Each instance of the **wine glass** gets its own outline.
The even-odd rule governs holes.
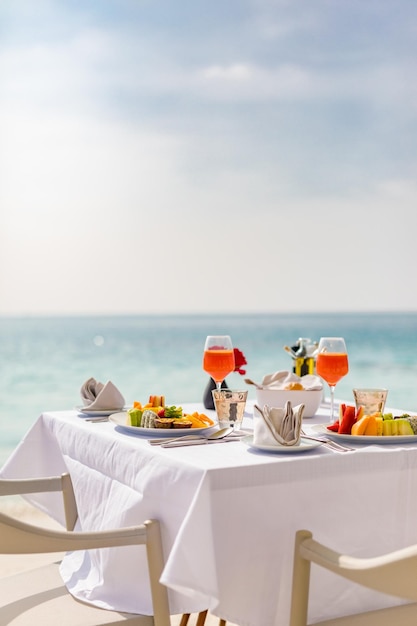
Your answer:
[[[324,379],[328,384],[330,389],[331,403],[331,409],[330,422],[334,423],[334,392],[337,382],[349,372],[347,351],[345,342],[342,337],[322,337],[319,342],[316,363],[316,373]]]
[[[217,389],[221,390],[221,385],[227,375],[234,371],[235,363],[233,346],[230,336],[222,335],[217,336],[209,335],[206,339],[204,349],[203,368],[211,377],[215,381]]]

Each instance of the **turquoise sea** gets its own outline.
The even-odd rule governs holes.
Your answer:
[[[42,411],[68,409],[80,404],[80,387],[85,380],[92,376],[103,382],[111,380],[119,387],[129,405],[134,400],[146,401],[150,394],[164,394],[169,405],[201,400],[208,379],[201,366],[204,341],[207,334],[230,334],[234,344],[247,358],[246,375],[256,381],[261,380],[265,374],[292,368],[292,359],[283,349],[283,345],[294,345],[300,336],[317,340],[322,336],[344,336],[348,348],[350,372],[338,385],[335,396],[353,402],[352,387],[376,386],[389,388],[387,406],[417,413],[417,313],[368,313],[359,314],[174,315],[170,316],[64,317],[40,317],[0,318],[0,465],[5,460]],[[234,373],[228,377],[229,386],[247,388],[240,374]],[[250,397],[255,397],[250,387]]]

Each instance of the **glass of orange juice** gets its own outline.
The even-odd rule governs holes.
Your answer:
[[[345,342],[342,337],[322,337],[319,342],[316,363],[316,373],[324,379],[329,384],[331,399],[331,411],[330,420],[332,424],[334,420],[334,392],[337,382],[348,373],[349,369],[347,351]]]
[[[206,339],[204,349],[203,368],[211,377],[215,381],[217,389],[220,390],[223,381],[230,373],[234,371],[235,363],[233,346],[230,336],[226,335],[209,335]]]

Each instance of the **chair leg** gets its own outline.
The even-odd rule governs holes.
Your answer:
[[[219,626],[226,626],[227,623],[226,620],[220,619],[219,622]]]
[[[208,610],[199,613],[197,618],[196,625],[197,626],[204,626],[208,612]],[[180,622],[179,626],[187,626],[190,616],[190,614],[183,614]],[[224,620],[220,620],[220,622],[219,626],[226,626],[226,622]]]
[[[199,613],[198,616],[196,623],[196,626],[204,626],[208,610],[206,610],[204,611]]]

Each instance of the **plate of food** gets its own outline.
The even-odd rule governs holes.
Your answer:
[[[134,401],[132,406],[126,410],[111,414],[108,419],[118,428],[127,433],[139,436],[174,437],[183,435],[204,433],[217,424],[207,415],[197,412],[190,414],[184,412],[181,406],[167,405],[163,395],[150,395],[148,401],[144,404],[138,401]]]
[[[134,426],[131,425],[128,412],[118,412],[110,415],[108,420],[122,431],[136,436],[169,437],[183,436],[187,434],[201,434],[210,430],[214,424],[199,428],[193,427],[191,422],[187,423],[186,416],[169,422],[169,427],[167,422],[163,422],[160,427],[155,426],[150,427]]]
[[[343,434],[335,432],[327,428],[328,424],[316,424],[311,426],[311,431],[316,435],[321,436],[325,435],[327,437],[349,443],[370,445],[371,444],[378,444],[382,445],[391,444],[395,444],[400,445],[404,443],[412,443],[417,444],[417,435],[413,434],[381,435],[367,435],[365,434],[361,435]]]
[[[306,439],[305,440],[302,436],[298,445],[287,446],[283,445],[271,445],[255,444],[253,440],[253,436],[247,436],[242,439],[242,442],[246,444],[247,446],[256,450],[272,453],[281,454],[302,453],[310,450],[322,445],[322,442],[314,441]]]

